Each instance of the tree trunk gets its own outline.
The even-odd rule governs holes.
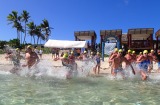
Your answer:
[[[26,21],[25,23],[25,33],[23,43],[24,44],[26,36]]]
[[[37,39],[37,46],[39,41],[39,36]]]

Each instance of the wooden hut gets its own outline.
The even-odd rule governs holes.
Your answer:
[[[97,35],[96,35],[95,31],[76,31],[74,32],[75,40],[76,41],[80,41],[91,40],[91,44],[90,45],[88,41],[88,48],[92,50],[93,50],[97,49],[95,48]]]
[[[128,39],[128,49],[137,50],[149,50],[154,48],[153,43],[153,37],[154,29],[152,28],[137,28],[133,29],[128,29],[127,37]]]

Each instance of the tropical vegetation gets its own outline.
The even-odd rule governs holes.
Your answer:
[[[48,38],[51,34],[51,29],[54,29],[49,26],[49,23],[47,19],[43,19],[42,21],[43,22],[38,25],[35,24],[34,21],[30,21],[32,20],[30,14],[25,10],[24,9],[20,16],[17,11],[12,11],[7,17],[8,24],[11,24],[12,26],[12,28],[16,29],[17,33],[17,40],[18,40],[20,45],[26,44],[27,43],[26,41],[26,37],[29,36],[31,37],[31,42],[29,43],[32,43],[32,42],[32,38],[34,42],[33,43],[34,44],[38,45],[41,41],[41,40],[46,41],[48,40]]]

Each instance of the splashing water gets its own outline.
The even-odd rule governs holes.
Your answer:
[[[71,71],[72,73],[71,77],[73,78],[82,77],[86,77],[95,65],[93,61],[89,60],[84,62],[85,61],[78,61],[78,64],[76,68],[76,64],[75,66],[74,64],[72,68],[64,66],[56,66],[58,67],[53,66],[52,62],[51,62],[47,60],[41,60],[36,66],[36,67],[34,66],[30,69],[26,68],[28,67],[22,68],[21,67],[22,71],[21,69],[18,74],[21,76],[33,76],[33,75],[37,77],[47,76],[61,79],[66,79],[66,74]]]
[[[32,73],[36,78],[32,78],[24,77],[29,73],[28,68],[21,68],[20,76],[12,75],[10,73],[0,72],[0,100],[0,105],[159,105],[159,97],[160,91],[159,86],[160,76],[151,75],[151,80],[147,81],[141,81],[134,78],[136,78],[131,72],[130,67],[126,68],[126,75],[127,79],[122,80],[118,78],[110,81],[110,77],[106,75],[105,77],[86,77],[90,71],[95,66],[94,61],[85,61],[87,62],[78,61],[77,76],[76,74],[74,79],[66,80],[65,74],[69,71],[69,68],[61,66],[57,67],[53,66],[53,62],[48,60],[41,60],[36,69],[31,67]],[[133,65],[134,69],[137,67]]]

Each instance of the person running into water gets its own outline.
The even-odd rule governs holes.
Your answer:
[[[157,56],[158,67],[157,72],[160,73],[160,50],[158,50],[157,53],[156,57]]]
[[[121,74],[124,79],[125,77],[125,76],[122,66],[122,62],[125,62],[126,63],[126,67],[129,66],[131,67],[133,74],[135,74],[135,72],[131,64],[126,58],[122,56],[122,52],[123,52],[121,48],[118,52],[117,56],[112,60],[112,65],[111,65],[113,70],[112,74],[115,78],[118,72],[119,73]]]
[[[14,53],[13,51],[10,55],[9,53],[9,57],[13,63],[14,67],[9,71],[12,73],[18,73],[16,72],[20,70],[20,57],[21,59],[20,55],[20,51],[18,47]]]
[[[130,50],[128,50],[128,52],[125,56],[126,59],[131,63],[135,60],[133,58],[132,51]]]
[[[113,54],[112,52],[110,56],[109,57],[109,61],[108,59],[109,65],[110,68],[111,66],[111,74],[113,74],[113,70],[111,64],[112,66],[112,60],[117,57],[118,52],[118,48],[115,48]]]
[[[83,59],[83,61],[84,61],[88,60],[88,56],[87,51],[84,51],[82,55]]]
[[[64,66],[68,67],[69,69],[66,74],[66,78],[69,79],[73,78],[72,77],[73,71],[76,71],[77,69],[77,64],[76,64],[72,55],[70,56],[68,56],[68,53],[64,53],[63,57],[61,59],[63,67]],[[76,66],[75,68],[73,67]]]
[[[30,70],[31,67],[36,66],[39,62],[40,60],[37,54],[33,51],[32,50],[31,46],[29,45],[27,48],[25,57],[26,61],[26,64],[23,64],[22,67],[28,67]]]
[[[136,56],[136,61],[137,59],[137,58],[143,55],[142,52],[138,52],[140,53]]]
[[[100,72],[100,67],[101,61],[100,57],[101,57],[99,52],[97,52],[97,55],[95,57],[96,62],[96,66],[93,68],[94,74],[99,74]]]
[[[153,60],[151,56],[148,56],[148,52],[149,51],[145,50],[143,51],[143,55],[138,57],[136,62],[138,63],[138,67],[140,71],[139,71],[141,75],[142,80],[146,80],[148,76],[148,70],[150,65],[152,61]]]
[[[95,58],[93,57],[95,57],[93,52],[90,53],[90,58],[93,59]]]
[[[135,64],[137,56],[135,51],[132,51],[132,55],[133,61],[131,62],[134,62]]]
[[[148,72],[149,72],[150,74],[153,69],[153,61],[157,61],[157,57],[154,50],[151,50],[149,54],[147,55],[150,56],[152,59],[151,64],[150,64]]]

